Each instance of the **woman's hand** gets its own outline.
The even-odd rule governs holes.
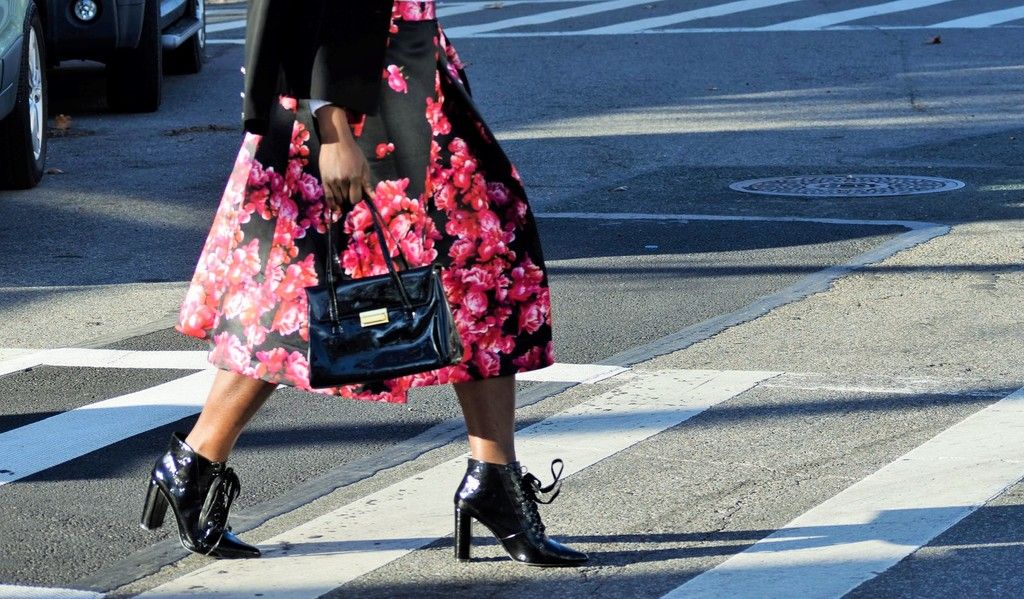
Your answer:
[[[367,160],[353,138],[344,109],[331,105],[320,108],[316,113],[321,134],[319,167],[327,208],[332,212],[344,212],[347,205],[351,205],[361,200],[364,194],[373,197],[373,190],[370,180],[370,170]]]

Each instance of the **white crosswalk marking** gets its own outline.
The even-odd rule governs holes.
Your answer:
[[[62,348],[33,352],[7,350],[13,356],[0,362],[0,376],[40,365],[88,368],[160,369],[201,370],[212,368],[207,359],[208,351],[147,351],[77,348]],[[517,379],[523,381],[552,382],[594,383],[627,370],[621,367],[607,365],[560,363],[545,368],[518,374]]]
[[[245,28],[247,22],[244,18],[239,20],[234,20],[207,24],[206,31],[208,34]]]
[[[938,28],[983,28],[1024,19],[1024,6],[1017,7],[983,13],[971,16],[938,23],[930,27]]]
[[[877,4],[805,16],[764,26],[737,26],[729,23],[728,16],[799,2],[813,11],[813,7],[802,0],[735,0],[695,7],[679,12],[650,18],[627,20],[584,29],[561,29],[526,31],[508,31],[519,27],[540,26],[554,23],[569,24],[580,18],[645,5],[669,6],[671,0],[509,0],[502,2],[460,2],[439,4],[438,15],[446,25],[446,18],[479,14],[498,18],[470,24],[455,24],[445,29],[451,38],[525,38],[600,35],[746,33],[831,30],[836,32],[865,30],[1014,27],[1013,21],[1024,20],[1024,6],[995,10],[923,26],[919,15],[910,23],[900,23],[897,16],[892,23],[859,25],[854,22],[867,18],[898,14],[953,2],[953,0],[894,0]],[[244,29],[246,20],[231,17],[245,15],[236,11],[208,25],[208,33],[214,34]],[[526,7],[532,14],[503,18],[503,9],[514,6]],[[682,27],[677,25],[708,19],[718,19],[720,26]],[[208,40],[213,44],[244,44],[240,37],[219,38],[215,35]],[[545,4],[572,5],[566,8],[545,11]]]
[[[439,6],[437,9],[437,17],[442,18],[475,12],[487,9],[488,5],[482,2],[480,3],[467,4],[452,6]],[[515,2],[511,2],[510,4],[515,4]]]
[[[910,452],[809,511],[737,555],[665,595],[662,599],[757,597],[765,599],[812,598],[838,598],[887,569],[992,499],[1024,476],[1024,463],[1019,452],[1024,443],[1024,388],[952,426]]]
[[[465,469],[464,456],[434,467],[264,542],[264,559],[214,563],[140,595],[147,599],[181,597],[251,598],[256,593],[281,599],[314,598],[438,539],[452,531],[451,486],[457,482]],[[777,373],[730,371],[635,371],[621,376],[624,385],[528,427],[516,436],[521,461],[538,469],[555,457],[564,458],[568,476],[740,394]]]
[[[701,19],[717,17],[789,3],[803,0],[738,0],[738,1],[707,7],[689,10],[674,14],[632,21],[580,31],[581,34],[625,34],[638,32]]]
[[[650,4],[662,0],[610,0],[576,7],[544,12],[527,16],[501,20],[483,24],[450,28],[446,30],[451,37],[462,37],[516,27],[542,24],[631,7],[643,4]]]
[[[207,363],[205,351],[141,351],[65,348],[16,356],[0,363],[0,374],[12,372],[40,365],[99,368],[170,369],[201,370],[196,373],[141,391],[86,405],[0,434],[0,486],[32,475],[136,435],[196,414],[201,410],[216,371]],[[627,371],[617,366],[557,363],[550,367],[517,375],[517,380],[526,381],[593,384]]]
[[[452,3],[446,2],[437,6],[437,14],[439,18],[454,16],[487,10],[494,10],[514,5],[531,4],[538,5],[559,3],[557,4],[586,3],[591,0],[505,0],[500,2],[458,2]],[[207,8],[208,22],[217,24],[207,26],[207,33],[224,31],[245,27],[245,19],[239,20],[224,21],[232,16],[246,15],[246,9],[239,9]]]
[[[102,599],[103,595],[101,593],[68,589],[47,587],[32,587],[0,584],[0,599]]]
[[[0,434],[0,486],[27,477],[140,433],[168,424],[197,413],[203,404],[215,372],[207,370],[142,391],[98,402],[59,414]]]
[[[7,374],[39,365],[74,367],[105,368],[156,369],[202,370],[210,367],[206,351],[142,351],[80,348],[60,348],[18,355],[7,360],[0,361],[0,375]]]
[[[881,4],[817,15],[811,17],[783,22],[762,28],[767,31],[777,30],[796,31],[821,29],[829,26],[865,18],[898,12],[906,11],[949,2],[953,0],[897,0]]]

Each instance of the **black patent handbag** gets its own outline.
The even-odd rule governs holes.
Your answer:
[[[441,283],[440,266],[433,265],[397,271],[387,247],[383,221],[372,201],[363,199],[372,214],[374,227],[389,274],[353,279],[342,279],[330,225],[325,236],[328,248],[325,254],[325,284],[307,288],[309,333],[309,381],[312,388],[319,388],[384,380],[424,372],[459,363],[463,355],[463,348]]]

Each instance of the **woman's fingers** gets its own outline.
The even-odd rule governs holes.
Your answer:
[[[374,197],[369,165],[359,148],[354,142],[348,144],[338,142],[322,144],[319,163],[325,203],[332,210],[346,211],[365,197]]]
[[[362,183],[359,178],[354,178],[348,182],[346,191],[349,204],[354,205],[362,199]]]
[[[373,186],[371,182],[371,174],[368,162],[364,158],[362,165],[362,175],[363,179],[362,184],[363,189],[362,190],[365,194],[365,196],[375,200],[375,195]]]
[[[332,211],[336,210],[343,204],[343,199],[339,187],[336,182],[329,180],[323,182],[323,188],[327,207]]]
[[[373,186],[370,181],[369,173],[365,173],[362,183],[362,192],[365,196],[375,200],[375,195]]]

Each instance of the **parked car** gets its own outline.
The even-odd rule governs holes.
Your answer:
[[[29,188],[35,186],[42,177],[46,155],[47,131],[46,43],[40,12],[34,0],[2,0],[0,4],[0,188]]]
[[[153,112],[161,104],[163,72],[196,73],[202,69],[205,46],[205,0],[0,0],[0,188],[28,188],[37,184],[42,177],[46,158],[48,106],[46,69],[64,60],[87,59],[103,62],[107,68],[107,101],[114,110],[125,112]]]
[[[169,71],[181,73],[195,73],[201,70],[205,45],[205,0],[45,0],[44,19],[51,63],[71,59],[88,59],[106,63],[108,76],[107,97],[110,108],[125,112],[151,112],[158,109],[161,100],[164,60]]]

